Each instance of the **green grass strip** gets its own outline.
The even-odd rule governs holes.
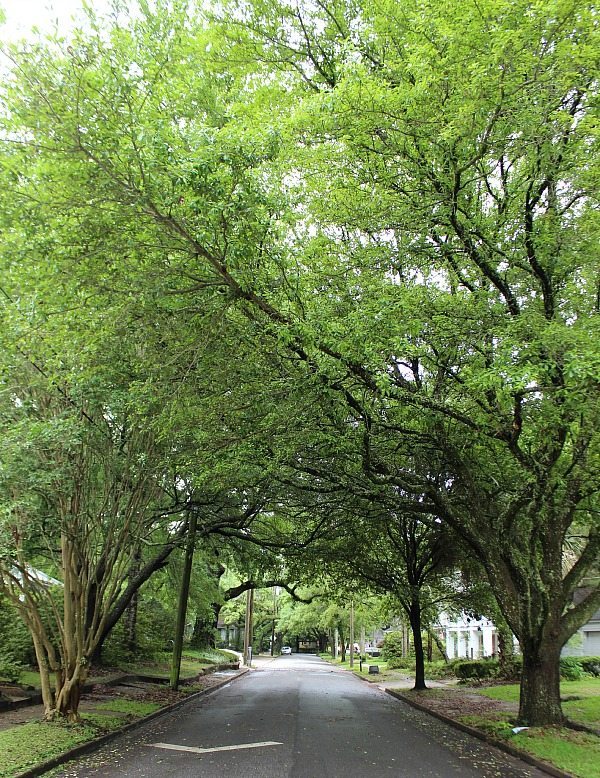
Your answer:
[[[157,703],[122,699],[114,699],[94,705],[96,710],[105,710],[127,714],[141,717],[152,713],[164,707]]]
[[[590,734],[577,732],[562,728],[533,728],[515,736],[509,741],[516,747],[524,750],[580,778],[598,778],[600,774],[600,738]]]
[[[54,722],[33,722],[17,726],[0,732],[0,778],[7,778],[59,755],[79,744],[89,741],[108,731],[119,727],[123,723],[119,719],[85,713],[81,724],[70,724]]]

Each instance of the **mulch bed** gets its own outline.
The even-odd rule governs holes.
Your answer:
[[[485,697],[467,688],[459,688],[454,687],[450,689],[429,689],[424,691],[406,690],[401,690],[402,695],[413,700],[422,706],[451,718],[457,719],[463,716],[477,715],[488,716],[495,713],[499,714],[512,713],[516,717],[518,710],[517,703],[496,700]]]

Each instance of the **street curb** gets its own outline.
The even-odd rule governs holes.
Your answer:
[[[384,689],[387,694],[422,712],[426,713],[450,726],[474,737],[514,757],[519,759],[556,778],[575,778],[575,776],[538,759],[526,752],[491,737],[487,734],[440,713],[432,710],[397,691],[392,689]]]
[[[64,752],[21,773],[16,774],[11,778],[35,778],[48,771],[79,757],[96,750],[113,739],[165,714],[169,713],[181,707],[189,702],[216,691],[249,672],[247,667],[241,667],[235,676],[229,677],[209,688],[199,691],[121,727],[104,735],[76,746],[68,751]]]

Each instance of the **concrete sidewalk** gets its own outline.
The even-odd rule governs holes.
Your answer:
[[[250,667],[251,668],[259,669],[277,660],[280,657],[277,655],[272,657],[268,654],[256,654],[258,655],[253,655]],[[245,666],[242,661],[242,654],[239,654],[240,660],[240,668]]]
[[[381,688],[384,689],[400,690],[405,689],[414,689],[414,677],[408,676],[391,680],[378,679],[376,675],[371,678],[365,679],[376,684]],[[426,679],[425,682],[428,688],[446,688],[456,686],[456,681],[446,682]]]

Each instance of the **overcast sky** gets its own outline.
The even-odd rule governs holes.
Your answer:
[[[34,25],[46,30],[52,29],[57,19],[60,33],[68,31],[72,24],[72,18],[81,8],[81,0],[0,0],[0,6],[6,14],[6,24],[0,27],[0,38],[5,39],[13,39],[27,36]],[[95,0],[92,4],[96,9],[106,3]]]

